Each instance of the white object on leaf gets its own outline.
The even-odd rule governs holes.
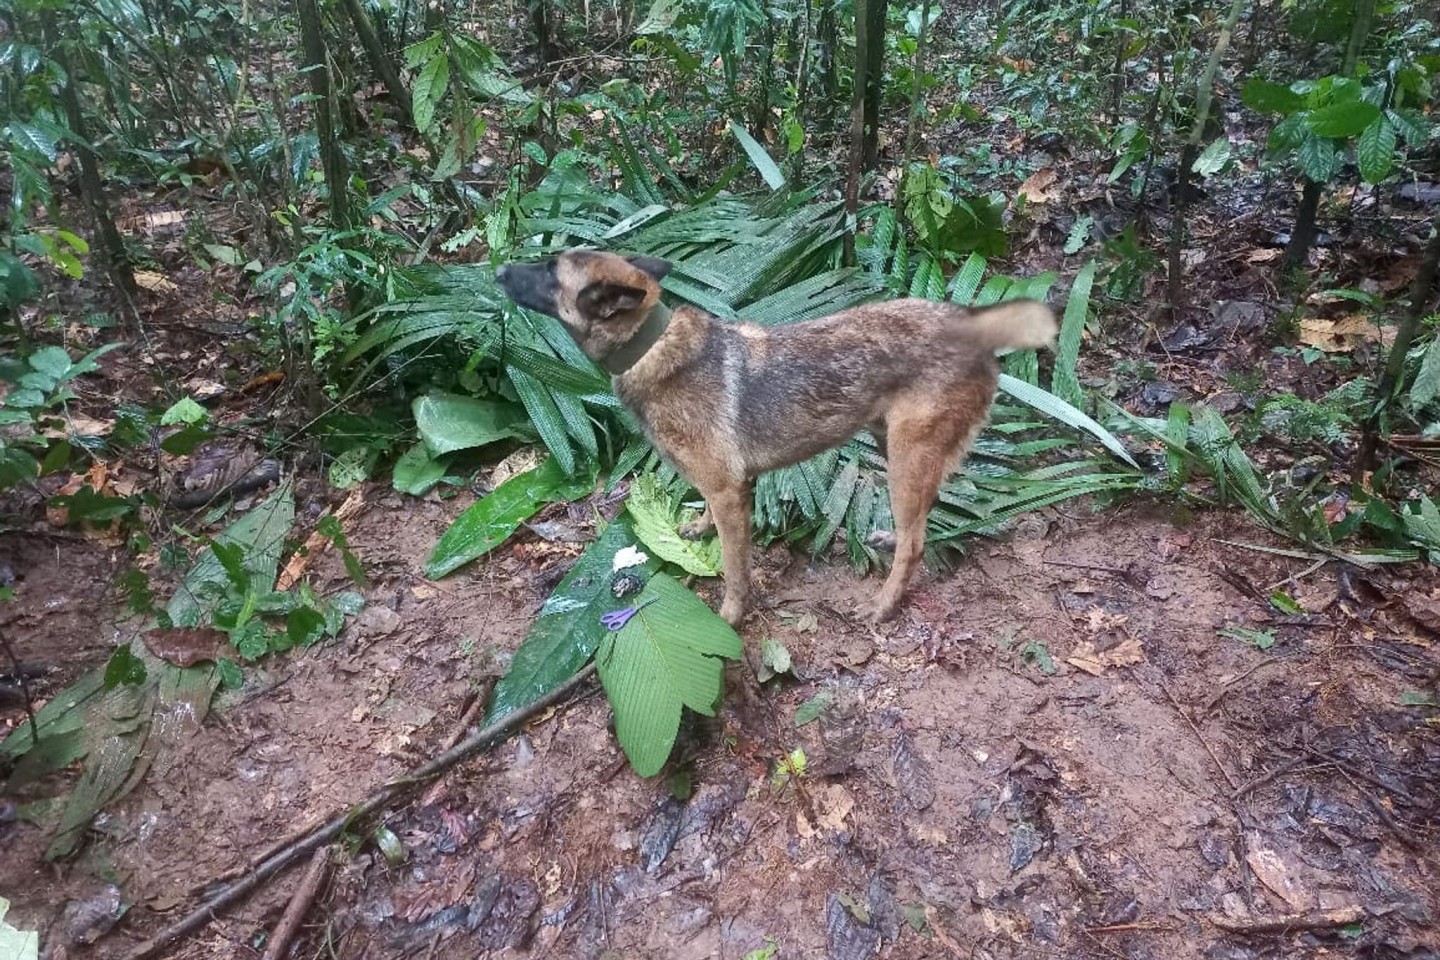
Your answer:
[[[616,553],[613,560],[612,572],[643,564],[648,560],[648,556],[636,547],[632,545],[623,548]]]

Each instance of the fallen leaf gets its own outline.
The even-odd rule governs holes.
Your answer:
[[[189,667],[202,662],[213,662],[230,649],[227,634],[214,628],[198,627],[181,628],[158,628],[147,631],[140,636],[151,653],[161,659],[180,667]]]
[[[1283,249],[1279,248],[1260,248],[1251,251],[1246,257],[1247,262],[1254,263],[1258,263],[1269,262],[1279,258],[1283,253]]]
[[[1364,314],[1354,314],[1335,320],[1313,318],[1300,321],[1298,338],[1301,343],[1328,353],[1351,352],[1364,340],[1377,340],[1384,346],[1394,341],[1396,330],[1392,327],[1379,327]]]
[[[1103,651],[1097,651],[1094,640],[1087,640],[1078,644],[1072,655],[1066,658],[1067,663],[1094,676],[1100,676],[1107,668],[1141,663],[1145,658],[1139,638],[1128,636],[1118,644]]]
[[[1056,182],[1058,175],[1053,168],[1046,167],[1032,173],[1022,184],[1019,191],[1020,195],[1024,196],[1031,204],[1041,204],[1049,202],[1057,197],[1059,191],[1050,189]]]
[[[1247,863],[1260,881],[1295,910],[1309,910],[1314,904],[1314,896],[1302,887],[1292,873],[1290,868],[1276,851],[1261,846],[1259,834],[1251,834],[1248,839],[1249,851],[1247,855]]]
[[[136,285],[142,289],[157,293],[172,294],[178,292],[178,286],[162,274],[152,271],[134,271],[134,278]]]

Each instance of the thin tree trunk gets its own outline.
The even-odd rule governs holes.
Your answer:
[[[297,0],[305,67],[315,101],[316,121],[320,153],[329,196],[329,207],[333,225],[339,229],[348,229],[351,221],[348,200],[348,175],[346,162],[336,129],[333,107],[333,89],[317,0]]]
[[[129,300],[136,290],[133,271],[120,234],[111,215],[102,184],[98,157],[92,148],[76,86],[76,75],[53,14],[49,9],[42,11],[44,31],[51,54],[66,77],[60,89],[60,96],[70,131],[72,144],[78,162],[79,182],[82,197],[90,213],[108,277],[113,285]]]
[[[805,0],[804,9],[804,22],[801,28],[801,42],[795,76],[796,100],[794,111],[794,118],[801,130],[805,130],[810,83],[810,65],[811,33],[813,6],[812,0]],[[802,140],[801,147],[793,156],[789,173],[789,187],[792,191],[798,190],[803,176],[805,153],[808,144]]]
[[[849,222],[843,241],[843,254],[845,266],[854,266],[856,262],[854,233],[857,228],[859,185],[863,166],[865,147],[866,66],[869,60],[868,46],[870,38],[868,9],[875,0],[855,0],[856,48],[853,75],[849,164],[846,184],[845,201]]]
[[[875,169],[878,164],[878,142],[885,48],[884,37],[888,0],[867,0],[865,7],[867,18],[867,36],[865,65],[864,128],[864,151],[863,162],[866,172]]]
[[[771,122],[770,104],[771,88],[774,78],[775,34],[773,19],[766,18],[763,29],[762,53],[751,126],[757,141],[764,142],[766,131]]]
[[[1316,225],[1319,204],[1323,193],[1323,185],[1305,177],[1302,195],[1290,241],[1286,248],[1283,263],[1288,270],[1302,269],[1307,263],[1310,250],[1317,232]],[[1377,0],[1356,0],[1355,15],[1341,71],[1342,76],[1349,77],[1354,75],[1359,56],[1370,31]]]
[[[1410,289],[1409,304],[1390,350],[1377,390],[1377,401],[1372,415],[1366,420],[1352,478],[1355,485],[1364,485],[1366,475],[1372,470],[1382,422],[1402,383],[1408,351],[1419,329],[1421,319],[1425,316],[1436,287],[1437,276],[1440,272],[1440,214],[1432,224],[1432,233],[1419,269]]]
[[[527,0],[533,30],[536,36],[539,67],[542,72],[554,60],[548,0]]]
[[[820,0],[820,11],[817,29],[817,42],[819,46],[818,67],[821,95],[821,113],[827,120],[834,116],[832,106],[837,95],[838,75],[836,60],[836,48],[838,44],[838,30],[835,6],[836,0]]]
[[[375,26],[359,0],[344,0],[344,5],[372,69],[382,82],[409,127],[414,130],[414,123],[410,93],[403,83],[395,62],[386,50]]]
[[[931,0],[923,0],[921,14],[921,25],[912,67],[913,80],[905,140],[900,167],[900,176],[895,195],[895,211],[898,219],[903,209],[904,201],[904,186],[914,154],[923,112],[923,74],[928,43]]]
[[[1189,184],[1191,168],[1198,153],[1210,113],[1214,80],[1221,59],[1228,48],[1233,31],[1245,4],[1245,0],[1234,0],[1197,85],[1194,120],[1187,140],[1181,151],[1179,167],[1176,180],[1168,258],[1167,294],[1168,306],[1172,316],[1177,316],[1183,301],[1183,277],[1182,248],[1186,233],[1190,189]]]
[[[1128,45],[1126,31],[1117,29],[1115,40],[1115,54],[1112,78],[1110,115],[1113,123],[1120,124],[1120,114],[1125,90],[1124,55]],[[1126,19],[1129,15],[1129,0],[1120,0],[1119,19]]]

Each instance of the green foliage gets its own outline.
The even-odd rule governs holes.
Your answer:
[[[718,539],[712,537],[706,541],[691,541],[678,536],[677,529],[682,521],[694,519],[693,510],[683,519],[679,514],[679,497],[668,494],[661,486],[654,473],[642,473],[634,479],[626,501],[626,510],[632,521],[636,535],[645,546],[663,561],[673,564],[691,574],[701,576],[717,576],[721,569],[721,553]]]
[[[739,659],[742,645],[734,631],[697,597],[665,573],[656,573],[632,602],[638,611],[620,630],[605,634],[595,654],[599,675],[615,714],[617,738],[636,773],[646,777],[657,774],[670,754],[677,735],[683,706],[706,716],[713,716],[722,694],[723,658]]]
[[[68,463],[71,442],[80,440],[66,413],[67,403],[76,398],[70,386],[77,378],[99,369],[98,359],[121,345],[109,344],[93,351],[76,361],[60,346],[41,347],[15,362],[0,366],[0,377],[11,385],[0,412],[0,492],[33,480]]]
[[[484,555],[508,539],[520,525],[548,502],[571,500],[589,493],[594,487],[594,476],[568,476],[557,459],[551,458],[539,467],[508,479],[493,491],[477,501],[452,522],[435,547],[426,563],[426,577],[437,579]]]

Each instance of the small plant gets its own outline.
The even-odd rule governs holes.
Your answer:
[[[110,343],[74,361],[62,346],[46,346],[19,360],[0,362],[0,378],[11,384],[0,413],[0,467],[0,491],[63,468],[69,463],[71,448],[65,414],[66,404],[76,398],[69,386],[79,377],[99,369],[98,358],[121,345]]]

